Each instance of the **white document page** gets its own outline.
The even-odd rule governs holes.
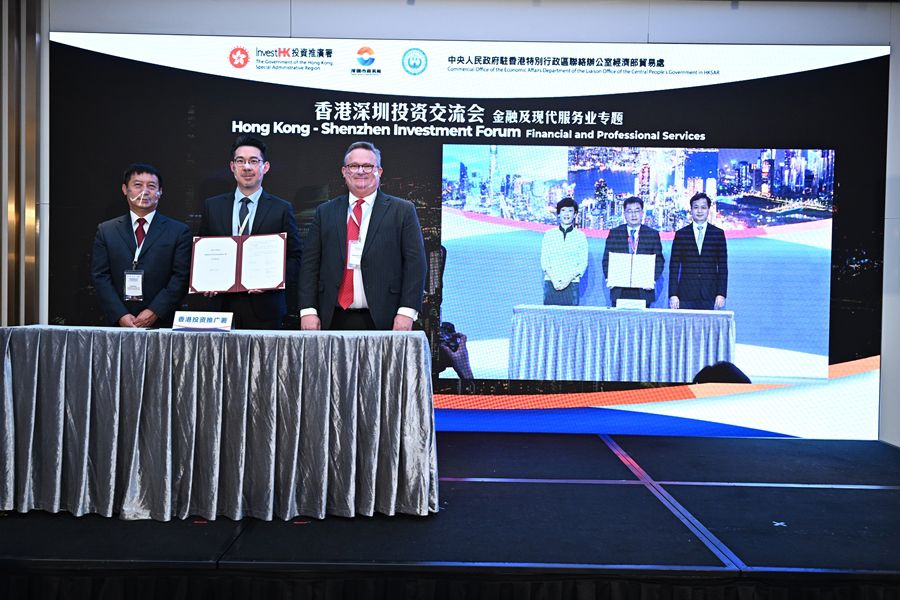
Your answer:
[[[269,235],[255,235],[245,238],[243,245],[243,250],[241,272],[241,284],[248,289],[255,289],[264,290],[284,288],[286,256],[286,240],[281,234],[273,234]]]
[[[231,237],[205,237],[196,239],[193,248],[193,252],[190,287],[192,292],[226,292],[234,286],[236,273],[238,242]]]
[[[655,287],[655,276],[656,254],[609,253],[608,281],[609,287],[637,288],[649,289]]]
[[[633,259],[631,279],[633,284],[630,287],[647,289],[655,287],[655,276],[656,254],[633,254]]]

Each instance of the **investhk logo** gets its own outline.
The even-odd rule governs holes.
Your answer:
[[[357,52],[358,57],[357,58],[358,63],[362,66],[369,66],[373,64],[375,60],[374,55],[374,51],[369,47],[361,47]]]
[[[405,71],[411,75],[418,75],[425,71],[428,63],[426,54],[421,49],[415,48],[411,48],[405,52],[402,58],[402,65]]]

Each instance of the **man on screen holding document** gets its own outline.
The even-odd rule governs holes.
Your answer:
[[[670,260],[669,289],[670,309],[685,309],[718,310],[725,308],[728,275],[726,238],[723,230],[707,222],[711,202],[710,198],[704,193],[697,193],[690,200],[692,223],[677,231],[674,238]]]
[[[330,200],[317,207],[307,238],[301,273],[300,312],[302,330],[411,330],[422,304],[426,271],[426,259],[421,228],[413,204],[407,200],[387,195],[378,189],[382,172],[380,151],[370,142],[354,142],[344,154],[342,172],[349,193]]]
[[[664,270],[664,260],[659,232],[652,228],[643,224],[644,207],[642,198],[632,196],[624,200],[623,205],[625,220],[624,224],[610,230],[605,246],[602,261],[602,266],[610,293],[610,303],[614,308],[619,299],[644,300],[648,309],[656,299],[655,285]],[[614,287],[609,280],[611,253],[626,255],[655,255],[655,264],[653,285],[645,288],[625,287]]]
[[[282,328],[288,315],[295,315],[293,327],[296,327],[298,282],[302,244],[292,204],[263,190],[262,181],[270,166],[266,154],[266,144],[254,137],[244,134],[232,144],[230,167],[237,183],[236,190],[205,200],[199,236],[222,236],[255,235],[286,233],[285,289],[281,290],[258,291],[254,289],[244,293],[207,294],[211,297],[211,310],[234,312],[234,328],[271,330]]]
[[[136,163],[129,166],[123,177],[122,191],[129,205],[129,214],[101,223],[98,227],[93,247],[91,267],[93,281],[107,324],[125,327],[167,327],[171,325],[173,315],[187,292],[191,250],[191,232],[187,225],[169,218],[156,211],[162,193],[161,178],[156,168],[147,164]]]

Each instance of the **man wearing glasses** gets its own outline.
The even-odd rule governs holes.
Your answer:
[[[614,308],[619,299],[644,300],[648,309],[656,301],[655,287],[641,288],[611,287],[608,282],[610,253],[655,255],[655,263],[654,282],[658,282],[664,268],[664,260],[659,232],[643,223],[644,209],[643,199],[634,195],[623,201],[625,223],[609,231],[604,250],[602,265],[607,284],[610,289],[610,303]]]
[[[307,238],[301,272],[300,304],[301,328],[307,330],[410,330],[422,305],[426,267],[423,237],[413,204],[407,200],[391,196],[378,190],[382,173],[380,151],[370,142],[354,142],[345,153],[342,172],[349,193],[330,200],[317,207]]]
[[[200,236],[225,236],[287,233],[285,289],[264,291],[254,290],[243,293],[211,294],[211,310],[234,312],[233,326],[237,328],[270,330],[283,328],[287,315],[293,315],[296,320],[298,284],[302,244],[292,204],[263,190],[262,181],[270,166],[266,156],[266,144],[254,137],[245,135],[237,138],[232,146],[230,168],[238,185],[234,191],[210,198],[205,201],[200,231]]]

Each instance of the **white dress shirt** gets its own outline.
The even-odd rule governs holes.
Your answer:
[[[243,233],[252,232],[252,227],[259,201],[263,190],[260,188],[249,196],[245,196],[239,189],[235,190],[233,209],[232,230],[232,235],[241,235],[241,222],[239,214],[242,204],[242,199],[246,197],[251,199],[247,206],[249,211],[246,225]]]
[[[353,300],[348,309],[368,309],[368,303],[365,292],[362,272],[362,268],[354,268],[353,273]],[[365,249],[365,242],[377,192],[377,191],[363,198],[362,213],[358,240]],[[408,317],[414,320],[418,318],[418,311],[408,307],[399,307],[396,313]],[[358,199],[355,195],[348,195],[347,221],[353,218],[353,210]],[[312,307],[300,311],[301,317],[309,315],[317,315],[318,311]]]
[[[697,245],[698,253],[702,253],[702,244],[706,229],[708,227],[708,223],[704,223],[699,226],[695,221],[692,225],[696,244]]]
[[[155,210],[145,216],[141,217],[130,210],[130,214],[132,227],[135,237],[135,241],[137,244],[137,238],[136,233],[138,226],[138,219],[143,218],[145,221],[144,232],[146,236],[149,232],[150,225],[156,212]],[[136,266],[141,249],[138,245],[135,251],[133,262]]]
[[[634,228],[628,227],[627,228],[629,248],[629,252],[633,254],[636,253],[638,244],[640,226]],[[634,241],[634,247],[631,246],[632,242],[632,236]]]

